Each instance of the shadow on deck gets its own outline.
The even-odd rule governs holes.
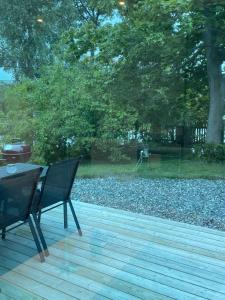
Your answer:
[[[7,241],[0,241],[0,299],[55,299],[83,299],[87,300],[118,299],[133,300],[131,299],[162,300],[178,299],[183,300],[202,300],[206,299],[219,300],[225,300],[225,233],[209,229],[152,217],[84,203],[74,203],[84,235],[80,238],[71,217],[68,230],[63,230],[63,221],[62,210],[58,208],[42,215],[42,228],[49,247],[50,254],[45,263],[40,263],[37,255],[35,246],[28,227],[21,227],[7,235]]]

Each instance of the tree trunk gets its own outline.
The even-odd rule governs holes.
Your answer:
[[[209,143],[218,144],[223,142],[223,125],[224,103],[224,91],[223,93],[224,85],[224,81],[222,76],[221,67],[221,62],[220,57],[216,43],[216,33],[213,29],[212,24],[210,24],[210,17],[207,23],[206,21],[205,40],[206,51],[207,63],[207,69],[209,85],[210,93],[210,104],[208,118],[208,126],[207,131],[206,142]]]
[[[160,124],[152,123],[151,129],[152,141],[159,144],[162,142],[161,131],[161,126]]]

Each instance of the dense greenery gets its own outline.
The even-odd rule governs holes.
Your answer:
[[[84,66],[78,64],[66,69],[60,65],[48,68],[40,79],[35,81],[28,80],[8,90],[7,98],[4,109],[7,113],[7,121],[3,123],[2,130],[8,140],[13,136],[18,136],[30,143],[34,142],[34,157],[49,162],[67,155],[74,155],[80,153],[98,152],[98,148],[105,152],[109,146],[113,152],[113,142],[119,136],[121,139],[127,132],[127,128],[131,128],[135,120],[135,111],[127,105],[127,109],[121,111],[117,104],[112,102],[110,98],[104,96],[106,87],[103,83],[107,76],[105,71],[100,72],[94,65]]]
[[[225,145],[220,144],[214,145],[216,144],[202,144],[204,145],[197,146],[193,149],[195,149],[195,153],[194,157],[197,158],[199,158],[208,162],[225,162]]]
[[[208,122],[208,143],[221,143],[224,87],[220,68],[223,61],[224,45],[223,37],[225,6],[221,1],[210,1],[151,0],[129,1],[122,7],[115,1],[73,0],[69,1],[34,1],[31,8],[25,0],[21,6],[15,0],[8,3],[2,0],[0,4],[0,8],[4,8],[5,14],[1,11],[0,31],[2,52],[0,59],[5,68],[12,68],[19,82],[8,90],[3,105],[3,111],[1,115],[1,131],[7,139],[19,137],[34,145],[34,159],[49,162],[70,155],[82,152],[92,157],[99,153],[113,161],[123,161],[129,158],[121,149],[124,144],[136,143],[128,137],[128,133],[132,134],[132,138],[137,141],[137,136],[145,143],[155,143],[162,139],[162,135],[167,136],[173,128],[203,126]],[[37,19],[42,17],[44,22],[38,24]],[[7,28],[7,21],[12,20],[12,25]]]
[[[86,0],[65,0],[67,1],[53,0],[48,1],[44,0],[9,0],[11,1],[0,0],[0,35],[1,39],[0,44],[0,65],[5,68],[13,71],[16,80],[21,80],[24,76],[30,78],[36,78],[41,76],[40,68],[45,64],[53,64],[55,57],[53,50],[56,43],[60,40],[61,34],[71,27],[78,27],[85,22],[89,21],[96,25],[112,12],[113,5],[116,1]]]

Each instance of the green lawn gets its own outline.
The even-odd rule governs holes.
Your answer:
[[[114,176],[125,177],[129,176],[151,178],[184,178],[188,179],[195,178],[220,179],[225,179],[225,164],[221,163],[210,163],[198,161],[174,159],[168,160],[157,160],[142,164],[137,167],[135,163],[125,164],[102,164],[91,164],[81,165],[78,172],[78,177],[88,178],[99,177]]]

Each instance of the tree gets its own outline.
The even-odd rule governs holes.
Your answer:
[[[65,39],[64,41],[67,47],[66,58],[71,63],[75,60],[86,57],[84,55],[93,49],[96,50],[95,63],[98,63],[99,68],[106,68],[110,72],[112,80],[109,84],[112,93],[117,93],[113,95],[118,98],[121,103],[129,102],[136,106],[138,102],[136,97],[142,97],[141,92],[142,89],[138,89],[140,82],[140,76],[138,76],[138,68],[140,74],[140,67],[138,67],[138,62],[140,62],[141,52],[144,49],[138,49],[138,45],[144,35],[128,21],[124,21],[123,23],[112,25],[107,25],[96,28],[89,23],[85,24],[77,31],[72,31],[65,35]],[[133,103],[130,99],[134,99]],[[154,55],[153,60],[156,56]]]
[[[156,120],[155,116],[160,113],[161,123],[171,121],[182,123],[196,123],[203,119],[208,108],[208,118],[207,143],[222,143],[224,104],[225,86],[220,67],[225,59],[225,46],[223,36],[224,29],[225,5],[223,1],[191,0],[186,2],[177,0],[165,1],[158,1],[146,0],[138,2],[129,10],[125,10],[125,23],[129,29],[122,44],[122,50],[119,54],[125,65],[126,72],[128,72],[128,66],[135,65],[136,74],[142,74],[146,70],[145,76],[147,89],[145,85],[145,99],[151,99],[148,108],[149,118]],[[197,103],[190,109],[190,104],[193,103],[194,98],[205,106],[199,118],[193,108],[200,107]],[[143,90],[144,81],[142,76],[139,91]],[[153,108],[154,98],[157,102],[158,112]],[[169,121],[161,112],[168,111]],[[166,109],[165,102],[170,105]],[[123,23],[119,28],[125,28]],[[117,42],[121,40],[117,35]],[[192,94],[192,99],[188,98]],[[207,94],[209,100],[207,104]]]
[[[23,100],[32,99],[33,111],[39,111],[39,116],[33,119],[39,121],[33,134],[34,139],[40,141],[40,147],[44,147],[46,137],[52,150],[46,151],[42,148],[44,154],[50,152],[57,154],[59,148],[64,152],[67,138],[80,137],[77,145],[84,145],[85,149],[90,149],[100,137],[103,146],[103,141],[117,141],[120,137],[124,139],[128,131],[135,130],[150,141],[162,128],[180,126],[193,126],[207,122],[207,110],[213,116],[223,112],[222,101],[222,94],[213,88],[221,78],[219,70],[223,56],[223,45],[222,36],[218,33],[210,37],[211,46],[207,48],[208,22],[218,31],[222,28],[223,6],[216,7],[209,4],[210,18],[206,13],[205,2],[170,0],[152,0],[132,1],[125,7],[120,9],[121,17],[119,22],[111,24],[102,21],[108,16],[112,15],[117,7],[114,2],[78,0],[73,2],[75,14],[73,26],[63,34],[59,44],[57,62],[42,72],[42,78],[31,83],[32,88],[23,93]],[[211,136],[218,138],[222,118],[219,117],[215,132]],[[216,113],[209,109],[209,102],[216,103]],[[209,117],[209,135],[211,126],[215,126]],[[218,16],[218,24],[214,15]],[[215,57],[219,57],[218,61],[214,61]],[[58,113],[59,107],[63,114]],[[48,122],[51,126],[46,128]],[[217,88],[222,86],[220,82]],[[80,125],[76,126],[75,121]]]
[[[77,155],[78,153],[91,154],[93,148],[112,153],[113,149],[109,149],[111,144],[117,146],[116,141],[118,137],[122,138],[127,136],[127,128],[132,128],[136,119],[135,110],[129,107],[124,111],[112,101],[106,91],[107,74],[102,70],[98,70],[93,64],[85,65],[82,63],[79,63],[69,68],[59,64],[46,68],[39,80],[27,80],[14,86],[9,88],[5,98],[4,107],[5,114],[0,116],[4,122],[0,122],[0,128],[6,139],[18,136],[33,145],[33,159],[40,162],[51,162],[65,157],[68,155]]]
[[[73,0],[73,5],[77,15],[79,21],[79,25],[83,26],[82,25],[87,22],[90,22],[97,27],[109,16],[111,16],[112,13],[117,1],[113,0],[103,1],[105,0]]]
[[[203,84],[201,90],[207,92],[207,88],[203,86],[208,84],[209,111],[208,109],[207,143],[213,143],[215,144],[223,142],[223,124],[222,117],[224,113],[224,104],[225,98],[224,87],[225,89],[224,81],[221,70],[221,66],[225,58],[225,45],[223,36],[224,28],[225,6],[224,2],[219,0],[215,1],[201,0],[191,0],[186,2],[183,12],[177,20],[178,30],[188,41],[186,44],[188,54],[184,60],[184,65],[187,71],[186,74],[190,77],[194,78]],[[178,6],[180,5],[180,1],[176,1]],[[200,90],[198,86],[197,94]]]
[[[72,4],[70,0],[66,1],[66,5],[64,1],[52,0],[48,1],[42,0],[38,1],[34,0],[25,0],[19,1],[15,0],[9,1],[0,0],[0,65],[7,69],[12,70],[17,81],[24,76],[30,78],[34,78],[39,76],[41,66],[52,63],[54,58],[52,50],[55,43],[59,38],[62,32],[74,24],[75,18],[75,13],[71,8]]]
[[[177,30],[176,23],[183,18],[184,7],[176,6],[175,2],[162,1],[158,2],[147,0],[149,1],[140,1],[136,4],[130,4],[128,9],[122,10],[124,16],[123,21],[116,24],[106,25],[98,27],[92,26],[88,23],[82,25],[79,30],[71,31],[64,35],[64,40],[66,52],[64,57],[70,65],[73,61],[85,58],[85,54],[95,48],[94,62],[99,68],[107,69],[110,74],[108,88],[114,100],[122,107],[127,104],[132,105],[139,112],[139,116],[136,128],[138,130],[146,123],[151,123],[153,128],[164,126],[174,126],[179,123],[188,123],[198,121],[199,115],[193,111],[197,106],[189,96],[194,95],[194,99],[198,99],[202,104],[205,99],[206,88],[204,80],[198,83],[188,68],[195,74],[199,73],[200,66],[195,66],[185,62],[192,54],[191,50],[186,51],[185,35],[183,30]],[[198,90],[194,92],[194,88],[198,85]],[[191,120],[191,114],[196,118]]]
[[[51,64],[55,58],[54,48],[63,32],[73,28],[78,28],[84,23],[89,22],[95,26],[99,26],[112,12],[116,0],[105,1],[85,0],[69,0],[65,1],[55,0],[46,1],[26,0],[19,1],[15,0],[10,1],[0,0],[0,63],[5,69],[9,69],[13,71],[17,81],[24,76],[30,78],[34,78],[40,76],[40,68],[47,64]]]
[[[204,45],[206,49],[207,69],[208,78],[210,91],[210,104],[208,120],[207,139],[207,143],[213,143],[217,144],[223,142],[223,122],[222,118],[224,113],[224,100],[225,102],[224,91],[225,86],[224,84],[224,80],[222,76],[222,71],[221,66],[225,58],[225,45],[223,37],[223,32],[225,29],[223,20],[225,16],[225,4],[221,5],[221,1],[218,1],[218,3],[210,3],[207,1],[203,1],[201,9],[203,10],[204,24],[203,35]]]

